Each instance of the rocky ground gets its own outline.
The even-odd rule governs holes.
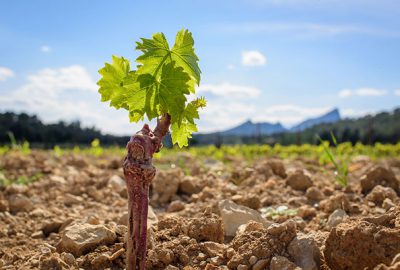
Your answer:
[[[187,155],[181,155],[178,167],[173,158],[155,161],[157,167],[161,168],[153,182],[151,193],[152,210],[149,216],[148,269],[237,269],[241,270],[282,269],[355,269],[395,270],[400,268],[400,159],[390,159],[371,161],[366,157],[356,157],[350,165],[349,186],[344,189],[335,184],[333,167],[320,166],[315,160],[284,160],[268,157],[250,162],[232,159],[228,165],[214,160],[197,160]],[[112,155],[100,157],[73,155],[56,156],[51,152],[34,151],[29,155],[9,153],[0,157],[0,167],[3,179],[16,179],[24,175],[25,186],[14,184],[0,187],[0,269],[124,269],[125,249],[124,239],[127,229],[127,198],[121,166],[122,157]]]

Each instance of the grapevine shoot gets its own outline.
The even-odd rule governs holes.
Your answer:
[[[110,102],[110,106],[119,109],[123,108],[127,110],[131,122],[138,122],[146,117],[148,120],[157,119],[157,125],[153,131],[146,123],[141,130],[132,136],[127,145],[127,154],[123,165],[128,194],[128,211],[127,270],[146,269],[147,233],[147,221],[149,186],[155,175],[156,170],[152,163],[153,154],[161,150],[163,137],[171,130],[172,142],[180,147],[187,146],[192,133],[198,131],[194,120],[199,118],[199,109],[206,105],[206,99],[198,98],[188,103],[187,97],[195,92],[195,86],[199,85],[201,72],[198,63],[198,58],[194,51],[194,41],[191,33],[187,30],[183,29],[176,34],[175,43],[171,49],[163,33],[154,33],[151,39],[142,38],[136,45],[136,49],[143,53],[136,59],[137,66],[136,70],[131,69],[130,61],[123,57],[112,56],[112,62],[106,64],[99,72],[102,77],[98,82],[102,102]]]

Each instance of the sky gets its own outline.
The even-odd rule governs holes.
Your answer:
[[[256,122],[279,122],[288,128],[307,118],[318,116],[338,107],[343,117],[356,117],[381,111],[388,111],[400,106],[400,2],[396,0],[216,0],[189,1],[171,0],[167,1],[43,0],[7,0],[0,3],[0,112],[11,111],[35,114],[46,123],[80,120],[83,126],[94,126],[107,134],[128,135],[138,130],[142,124],[129,123],[128,114],[123,110],[116,110],[101,102],[96,83],[99,78],[98,70],[107,62],[111,62],[111,55],[123,56],[133,62],[138,55],[134,44],[142,37],[150,38],[153,32],[164,32],[171,44],[177,31],[185,27],[192,32],[202,74],[201,83],[196,93],[207,98],[209,105],[200,112],[199,132],[208,132],[227,129],[249,119]]]

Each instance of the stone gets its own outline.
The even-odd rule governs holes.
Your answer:
[[[31,211],[34,207],[33,204],[29,198],[24,195],[18,194],[17,194],[9,197],[8,202],[9,209],[11,213],[23,212],[27,212]]]
[[[40,239],[44,238],[44,234],[43,231],[39,230],[41,231],[34,232],[31,236],[32,238],[36,239]]]
[[[168,212],[178,212],[185,209],[185,205],[182,201],[178,200],[174,201],[172,201],[169,205],[167,211]]]
[[[341,209],[347,212],[351,209],[349,198],[344,194],[341,193],[330,196],[329,198],[325,199],[320,202],[320,207],[323,211],[327,213],[331,213],[337,209]]]
[[[112,189],[118,193],[126,189],[126,181],[125,183],[124,179],[117,175],[114,175],[109,179],[108,184]]]
[[[282,161],[283,160],[275,159],[271,159],[267,161],[267,163],[270,167],[272,170],[273,174],[280,176],[282,178],[286,178],[287,174],[286,173],[285,167]]]
[[[312,236],[302,234],[298,234],[291,242],[288,247],[288,251],[289,255],[293,258],[296,265],[300,267],[304,270],[319,270],[321,263],[321,254],[316,242]]]
[[[397,199],[397,195],[395,191],[390,187],[385,187],[380,185],[376,185],[366,197],[366,200],[373,202],[377,205],[382,205],[383,201],[386,199],[391,199],[389,200],[394,201]]]
[[[257,257],[253,255],[253,256],[250,257],[249,260],[250,265],[254,265],[258,260],[258,258]]]
[[[253,266],[252,270],[263,270],[267,268],[269,261],[270,260],[263,259],[262,260],[258,260]]]
[[[295,264],[285,257],[281,256],[276,256],[272,258],[270,264],[270,270],[295,270],[299,269]]]
[[[239,205],[229,200],[223,200],[218,205],[222,220],[224,228],[225,236],[235,236],[239,226],[246,224],[250,221],[255,221],[261,223],[266,227],[272,223],[262,217],[260,213],[257,211],[244,206]]]
[[[319,188],[315,187],[309,187],[306,191],[306,196],[308,200],[313,201],[321,201],[325,197],[321,190]]]
[[[179,190],[184,193],[190,195],[199,193],[203,189],[202,185],[199,184],[199,180],[197,177],[191,176],[185,176],[179,185]]]
[[[375,166],[371,168],[360,178],[360,185],[363,193],[366,194],[370,192],[375,186],[379,185],[387,187],[390,187],[397,192],[400,192],[399,183],[399,182],[391,169],[387,169],[381,166]]]
[[[389,210],[391,208],[396,206],[397,205],[393,203],[393,201],[388,198],[387,198],[383,200],[382,206],[385,210]]]
[[[288,177],[286,181],[287,185],[296,190],[304,191],[308,189],[307,188],[311,187],[313,183],[312,182],[311,178],[308,175],[304,174],[303,170],[296,170],[295,172],[291,173]]]
[[[42,225],[41,229],[43,233],[45,236],[49,236],[51,232],[52,233],[58,233],[61,227],[64,223],[63,221],[57,220],[48,220]]]
[[[179,185],[181,178],[183,178],[183,172],[179,169],[172,169],[165,171],[158,171],[155,177],[152,182],[153,193],[152,200],[156,202],[161,204],[165,203],[170,202],[172,198],[176,195]]]
[[[4,212],[9,211],[9,205],[7,200],[0,200],[0,212]]]
[[[103,225],[80,224],[76,224],[66,228],[61,238],[60,244],[63,251],[69,252],[76,256],[79,256],[88,252],[96,248],[97,246],[105,244],[110,244],[114,243],[117,237],[115,233]]]
[[[330,215],[326,224],[328,228],[331,228],[335,227],[341,223],[344,219],[348,217],[347,213],[345,211],[341,209],[337,209]]]
[[[61,255],[61,259],[67,264],[70,266],[77,266],[76,264],[76,260],[73,254],[64,252]]]
[[[80,204],[84,202],[84,200],[81,196],[77,196],[69,193],[67,193],[62,196],[60,196],[60,201],[61,199],[66,206],[70,206],[74,204]]]

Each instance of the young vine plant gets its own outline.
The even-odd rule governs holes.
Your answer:
[[[187,96],[195,93],[195,86],[200,84],[201,71],[198,65],[198,58],[194,51],[194,41],[192,35],[188,30],[183,29],[177,33],[174,45],[171,49],[163,33],[154,33],[151,39],[141,38],[141,41],[136,43],[136,49],[143,53],[136,59],[137,69],[131,69],[130,61],[123,57],[112,56],[112,63],[107,63],[99,72],[103,77],[97,82],[100,87],[101,101],[109,101],[111,106],[117,109],[122,108],[128,110],[130,122],[136,122],[143,120],[146,115],[149,120],[168,114],[171,118],[171,131],[172,142],[180,147],[187,146],[192,133],[198,131],[194,120],[199,118],[198,110],[206,105],[206,100],[202,97],[187,103]]]
[[[127,145],[127,153],[123,166],[127,186],[128,200],[128,228],[126,265],[128,270],[146,269],[147,240],[147,222],[149,187],[157,171],[152,164],[152,156],[162,148],[162,141],[171,128],[172,142],[180,147],[187,146],[193,132],[198,131],[194,120],[199,118],[199,109],[205,106],[206,102],[204,98],[198,98],[188,102],[188,96],[195,93],[195,86],[199,85],[201,72],[198,63],[198,58],[194,51],[194,41],[191,33],[187,30],[183,29],[177,33],[174,46],[170,47],[163,33],[155,33],[151,39],[142,38],[140,42],[136,42],[136,49],[143,53],[136,59],[136,70],[132,69],[129,60],[122,57],[112,56],[112,63],[107,63],[99,72],[102,76],[98,83],[102,101],[109,101],[111,106],[117,109],[127,109],[130,121],[137,122],[147,117],[149,121],[156,118],[158,123],[153,131],[146,123],[142,129],[132,136]]]

